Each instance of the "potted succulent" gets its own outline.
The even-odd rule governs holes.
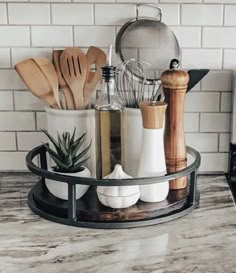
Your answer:
[[[75,127],[72,135],[68,132],[64,132],[61,136],[58,132],[56,139],[49,134],[46,130],[41,130],[48,138],[50,142],[51,147],[45,144],[44,144],[47,151],[49,155],[56,165],[50,168],[50,171],[56,172],[60,174],[65,174],[70,176],[85,177],[92,177],[89,169],[82,165],[90,158],[86,156],[91,146],[91,142],[85,149],[81,149],[86,138],[86,133],[83,134],[78,138],[75,137],[76,129]],[[68,184],[63,182],[46,179],[45,183],[49,191],[55,196],[59,198],[64,200],[68,200]],[[89,187],[88,185],[76,185],[76,199],[81,198],[87,191]]]
[[[88,167],[91,172],[93,177],[96,178],[96,146],[95,113],[95,109],[75,110],[69,110],[57,109],[46,107],[47,130],[49,134],[55,138],[57,138],[58,132],[61,136],[65,132],[69,132],[72,136],[75,126],[76,130],[75,137],[79,137],[81,135],[86,131],[86,139],[83,144],[81,148],[86,148],[89,144],[90,140],[92,140],[91,146],[88,152],[89,158],[86,162],[86,167]]]

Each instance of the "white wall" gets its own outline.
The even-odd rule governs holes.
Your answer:
[[[30,94],[13,69],[16,62],[34,56],[40,56],[51,57],[52,48],[76,45],[85,48],[91,45],[96,45],[104,48],[110,43],[114,43],[116,34],[120,26],[126,21],[135,16],[135,3],[140,1],[117,0],[89,1],[91,0],[76,1],[72,4],[70,0],[42,1],[32,0],[28,1],[14,0],[0,3],[0,139],[0,170],[25,170],[25,156],[28,150],[39,143],[42,136],[38,129],[45,127],[45,116],[42,103]],[[163,21],[171,26],[180,42],[183,68],[210,68],[212,71],[206,79],[187,95],[185,121],[187,143],[200,151],[202,155],[201,171],[227,171],[227,166],[230,125],[232,79],[232,71],[236,66],[236,0],[204,0],[203,4],[201,0],[160,0],[160,6],[163,10]],[[144,10],[145,14],[152,15],[151,11]],[[155,2],[157,1],[142,1],[141,2]]]

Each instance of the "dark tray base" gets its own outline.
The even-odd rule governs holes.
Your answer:
[[[114,209],[104,206],[99,202],[96,191],[96,187],[91,187],[88,191],[81,199],[77,200],[77,209],[76,213],[77,219],[81,221],[104,222],[118,222],[131,221],[144,220],[164,216],[176,211],[182,210],[187,204],[188,189],[174,191],[170,191],[167,199],[161,202],[153,203],[148,203],[139,201],[134,205],[125,209]],[[51,215],[58,217],[68,219],[68,202],[54,197],[40,181],[33,189],[33,199],[38,208]]]

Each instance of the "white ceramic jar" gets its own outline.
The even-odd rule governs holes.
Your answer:
[[[64,200],[68,200],[68,184],[64,182],[61,182],[47,179],[46,178],[45,183],[49,191],[56,197]],[[87,167],[83,167],[83,170],[79,172],[73,173],[65,173],[55,172],[58,174],[70,176],[83,177],[91,177],[91,174]],[[87,191],[89,189],[89,185],[81,185],[77,184],[76,187],[76,199],[80,199]],[[53,171],[51,168],[50,171]]]
[[[97,189],[98,198],[101,203],[106,206],[109,207],[117,209],[120,208],[126,208],[131,206],[135,204],[138,200],[140,196],[140,191],[139,186],[98,186]],[[127,179],[132,178],[132,177],[126,174],[123,170],[121,165],[117,164],[114,169],[112,173],[105,177],[103,178],[106,179]]]
[[[163,125],[165,112],[167,104],[165,103],[157,102],[153,105],[150,104],[150,102],[141,102],[140,107],[142,114],[143,126],[142,143],[142,147],[140,157],[138,172],[138,177],[162,176],[166,174],[166,166],[164,148],[164,142],[163,138],[164,130]],[[145,202],[159,202],[165,200],[169,192],[169,183],[167,180],[166,182],[144,185],[140,186],[140,199]]]
[[[87,132],[86,139],[84,143],[81,148],[82,150],[86,148],[92,140],[91,146],[86,156],[91,156],[85,164],[85,166],[92,172],[92,177],[96,177],[96,148],[95,125],[95,112],[93,109],[83,110],[68,110],[54,109],[46,107],[47,122],[47,126],[49,134],[56,138],[57,138],[57,133],[61,134],[66,131],[72,134],[76,126],[76,132],[75,137],[79,138],[83,133]]]
[[[137,175],[140,155],[141,151],[142,137],[142,119],[141,112],[139,108],[124,108],[122,120],[122,164],[126,173],[134,177],[138,176]]]

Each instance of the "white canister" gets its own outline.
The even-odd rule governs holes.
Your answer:
[[[163,125],[165,112],[167,104],[165,103],[157,102],[154,104],[150,104],[150,102],[141,102],[140,107],[142,114],[143,126],[142,143],[142,147],[140,157],[138,172],[138,177],[142,177],[161,176],[166,174],[166,166],[164,148],[164,139],[163,141],[164,130]],[[151,185],[144,185],[140,186],[140,199],[145,202],[159,202],[165,200],[168,194],[169,190],[169,183],[167,180],[166,182],[150,184]]]
[[[88,160],[84,165],[91,171],[92,177],[96,177],[96,147],[95,124],[95,112],[93,109],[83,110],[67,110],[55,109],[46,107],[47,121],[47,126],[49,134],[56,138],[57,138],[57,133],[61,134],[66,131],[72,134],[76,127],[76,132],[75,137],[77,138],[86,132],[86,139],[84,143],[81,148],[82,150],[86,148],[90,143],[92,141],[91,147],[86,155],[91,157]]]
[[[140,155],[141,151],[142,137],[142,119],[141,112],[139,108],[124,108],[122,120],[122,164],[126,173],[134,177],[138,176],[137,175]]]

